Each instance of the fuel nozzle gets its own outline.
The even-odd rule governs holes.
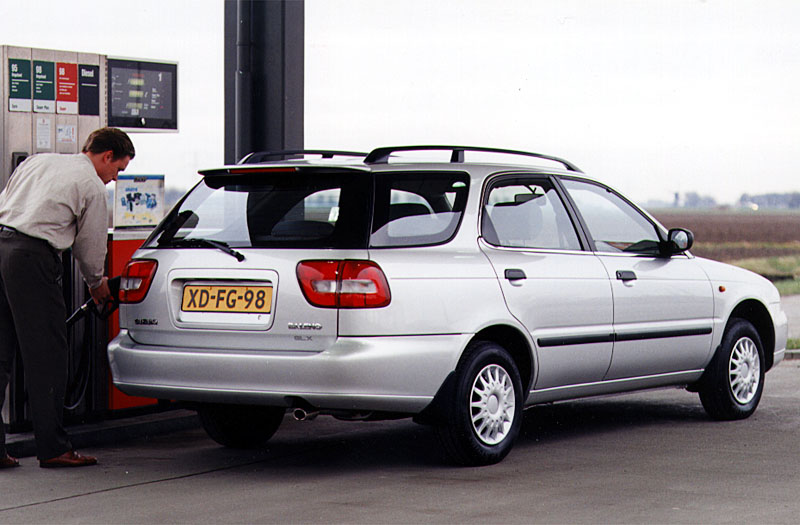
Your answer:
[[[67,326],[70,327],[90,313],[93,313],[102,319],[106,319],[119,307],[119,298],[120,276],[108,279],[108,285],[113,299],[103,304],[101,309],[98,310],[93,298],[89,298],[86,302],[73,312],[66,321]]]

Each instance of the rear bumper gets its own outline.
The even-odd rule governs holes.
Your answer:
[[[328,349],[321,352],[216,350],[140,345],[131,339],[125,329],[109,344],[108,355],[114,384],[125,393],[139,396],[192,401],[244,403],[287,407],[297,403],[299,398],[317,408],[325,409],[386,411],[412,414],[419,412],[428,405],[447,376],[456,366],[458,359],[470,336],[465,334],[424,336],[340,338]]]

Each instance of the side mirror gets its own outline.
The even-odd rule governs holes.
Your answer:
[[[692,232],[686,229],[680,228],[669,229],[667,243],[667,254],[670,255],[682,253],[688,250],[692,247],[694,241],[694,237]]]

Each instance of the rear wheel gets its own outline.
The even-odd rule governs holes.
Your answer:
[[[455,462],[465,465],[486,465],[499,462],[508,454],[521,428],[523,401],[520,374],[514,361],[505,349],[493,342],[480,341],[470,344],[456,370],[455,386],[445,404],[445,420],[436,430],[445,451]]]
[[[221,404],[202,404],[198,409],[198,413],[202,426],[210,437],[219,444],[232,448],[256,448],[264,445],[274,435],[281,423],[285,414],[285,408]]]
[[[765,369],[763,348],[759,335],[751,323],[743,319],[734,319],[726,330],[719,349],[709,365],[699,391],[701,401],[709,416],[719,420],[733,420],[747,418],[757,409],[763,390]]]

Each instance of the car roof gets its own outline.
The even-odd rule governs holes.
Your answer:
[[[201,176],[230,174],[290,172],[305,168],[329,168],[367,172],[418,171],[467,171],[476,179],[500,171],[557,174],[585,178],[583,172],[569,160],[549,155],[516,150],[482,147],[430,145],[426,146],[395,146],[378,148],[369,153],[334,150],[286,150],[270,152],[254,152],[244,157],[238,164],[200,171]],[[535,160],[556,165],[551,166],[534,163],[465,161],[465,152],[491,156],[495,154],[508,158],[513,157],[517,160]],[[435,152],[450,153],[449,161],[432,161],[428,159],[411,159],[403,155],[410,152],[428,154]]]

